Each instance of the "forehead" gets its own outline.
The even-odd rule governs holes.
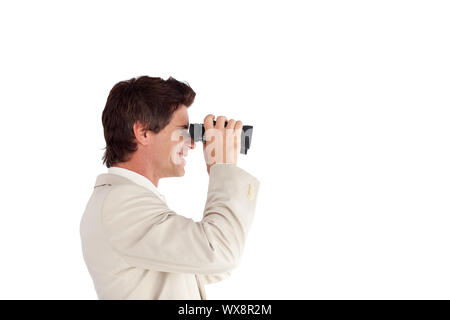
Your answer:
[[[189,121],[188,113],[187,108],[185,105],[180,105],[176,111],[174,112],[173,117],[171,121],[172,124],[177,125],[183,125],[188,123]]]

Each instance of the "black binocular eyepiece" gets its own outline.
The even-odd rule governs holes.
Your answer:
[[[241,137],[241,147],[240,154],[247,154],[247,150],[250,148],[252,136],[253,126],[243,125]],[[189,133],[194,142],[201,141],[206,144],[205,130],[204,125],[200,123],[196,123],[194,124],[190,124],[189,129]],[[225,120],[225,126],[229,123]],[[214,125],[217,123],[213,120]]]

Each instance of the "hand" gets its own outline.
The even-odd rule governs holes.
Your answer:
[[[232,119],[228,122],[226,128],[225,126],[226,116],[221,116],[217,117],[216,124],[214,127],[213,119],[216,117],[210,114],[205,117],[204,122],[206,141],[203,147],[203,149],[208,175],[210,172],[210,167],[216,163],[228,163],[237,164],[238,155],[239,155],[241,147],[241,136],[243,125],[242,121],[237,121]]]

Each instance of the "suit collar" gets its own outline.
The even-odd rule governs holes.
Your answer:
[[[163,196],[149,179],[133,171],[127,169],[116,167],[108,167],[108,173],[104,174],[100,174],[97,178],[94,188],[103,185],[133,184],[136,184],[145,188],[149,190],[156,195],[163,201],[166,202],[165,197]]]

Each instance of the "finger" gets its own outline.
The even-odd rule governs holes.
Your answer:
[[[224,124],[226,120],[227,120],[225,116],[218,116],[216,122],[215,128],[218,129],[224,128]]]
[[[213,120],[215,116],[212,114],[208,114],[204,119],[204,124],[205,130],[209,129],[214,127]]]
[[[231,119],[228,121],[228,123],[226,127],[228,129],[234,129],[234,128],[236,121],[237,120]]]
[[[240,131],[238,132],[242,131],[243,125],[242,121],[238,120],[235,125],[235,131]]]

